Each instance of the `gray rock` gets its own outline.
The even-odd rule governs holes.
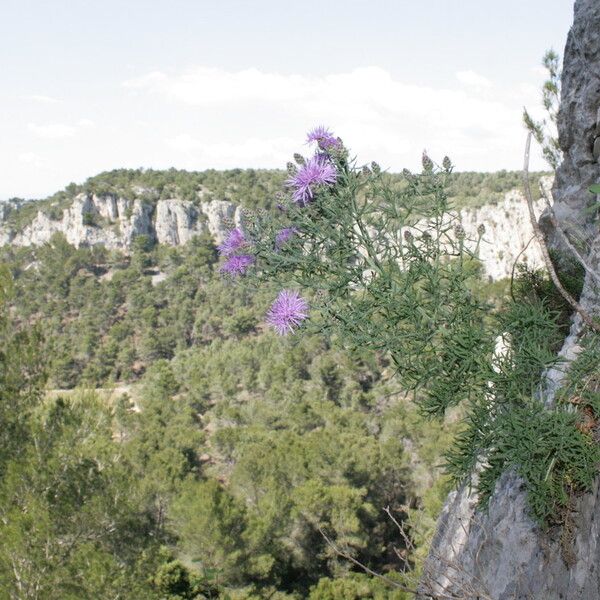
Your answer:
[[[577,226],[589,240],[595,235],[594,226],[584,212],[591,199],[588,189],[590,185],[598,182],[598,164],[593,155],[594,140],[600,113],[600,4],[593,0],[578,0],[575,4],[573,25],[569,33],[564,55],[562,81],[562,96],[558,122],[559,140],[564,157],[556,176],[554,185],[555,211],[558,219],[566,226]],[[550,227],[543,221],[552,242],[558,245],[559,241],[555,240]]]
[[[0,202],[0,224],[4,223],[6,220],[10,212],[10,208],[7,202]]]
[[[72,204],[63,211],[62,218],[58,220],[52,219],[40,210],[29,224],[20,231],[12,231],[8,225],[1,225],[12,208],[2,208],[0,215],[0,245],[13,244],[18,246],[41,245],[48,242],[56,232],[64,234],[68,242],[77,247],[101,245],[111,249],[129,250],[135,237],[144,235],[159,243],[175,246],[187,243],[193,237],[206,231],[210,232],[218,244],[222,241],[230,228],[241,223],[241,210],[228,201],[203,202],[199,208],[191,202],[178,199],[159,200],[155,205],[138,198],[134,200],[108,195],[103,196],[80,194],[74,198]]]
[[[481,261],[484,275],[494,281],[511,277],[515,261],[526,264],[533,269],[543,268],[544,264],[539,245],[534,239],[534,233],[525,199],[522,192],[515,190],[506,194],[503,200],[497,204],[484,206],[478,209],[464,209],[458,215],[464,229],[466,240],[478,240],[478,228],[482,225],[486,228],[478,247],[478,255]],[[534,211],[540,216],[545,206],[545,200],[541,199],[534,203]],[[548,182],[542,181],[542,187]]]
[[[241,225],[241,216],[242,212],[241,207],[237,206],[227,201],[213,200],[212,202],[201,202],[201,209],[206,218],[207,227],[210,234],[219,242],[224,239],[231,228]]]
[[[498,600],[592,600],[600,598],[600,521],[596,518],[600,511],[600,489],[597,481],[593,492],[579,499],[571,516],[573,525],[567,530],[541,531],[531,519],[522,483],[514,473],[506,473],[497,483],[486,512],[476,510],[476,496],[466,488],[453,492],[446,501],[425,567],[420,589],[423,598],[452,597]],[[573,26],[569,34],[564,56],[561,108],[559,118],[559,141],[565,156],[553,185],[554,209],[560,228],[578,236],[580,247],[585,248],[586,262],[596,271],[600,271],[600,236],[597,223],[586,209],[593,197],[587,188],[600,180],[600,167],[593,155],[594,138],[600,111],[600,2],[596,0],[576,0]],[[549,407],[571,361],[577,356],[582,328],[581,317],[573,317],[571,331],[559,353],[565,358],[562,367],[545,373],[540,401]],[[590,314],[600,314],[600,289],[590,272],[587,273],[580,302]],[[541,220],[550,244],[565,251],[562,240],[545,214]]]
[[[243,209],[229,202],[217,200],[201,202],[199,207],[192,202],[174,198],[158,201],[154,206],[139,199],[134,200],[108,195],[101,196],[80,194],[73,201],[71,206],[63,211],[62,220],[52,220],[41,211],[21,232],[16,233],[0,224],[0,245],[11,243],[19,246],[40,245],[49,241],[56,232],[62,232],[69,242],[76,246],[103,245],[111,249],[128,250],[136,236],[145,235],[161,244],[176,246],[187,243],[191,238],[204,232],[210,233],[218,244],[232,227],[243,225]],[[506,194],[502,202],[473,209],[465,209],[456,214],[463,227],[467,240],[478,240],[478,227],[483,224],[486,232],[478,247],[484,274],[492,281],[510,277],[514,261],[518,258],[535,269],[544,266],[537,243],[529,243],[533,235],[525,200],[521,192],[515,190]],[[544,206],[544,199],[536,202],[536,211],[541,212]],[[551,182],[543,181],[542,185],[549,189]]]
[[[158,243],[174,246],[187,243],[191,237],[200,233],[204,230],[203,224],[199,220],[199,213],[191,202],[172,199],[169,200],[161,200],[157,203],[156,212],[155,230]]]

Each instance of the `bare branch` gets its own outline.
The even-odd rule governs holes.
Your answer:
[[[573,245],[558,221],[548,198],[544,190],[542,188],[542,194],[546,202],[547,207],[550,220],[553,226],[569,250],[574,255],[585,270],[588,273],[600,284],[600,274],[592,268]]]
[[[416,595],[418,594],[417,590],[409,588],[371,569],[359,561],[349,554],[339,549],[329,538],[320,527],[319,531],[329,546],[333,549],[335,553],[349,561],[367,573],[385,582],[385,583],[402,591]]]
[[[571,307],[578,313],[585,324],[593,330],[600,333],[600,325],[594,321],[587,311],[579,304],[563,286],[558,277],[550,256],[543,234],[539,226],[533,207],[533,200],[530,186],[529,175],[529,159],[532,133],[528,132],[525,151],[523,173],[523,179],[525,194],[527,202],[532,226],[537,239],[539,243],[544,262],[549,273],[552,281],[559,292]]]
[[[419,590],[411,588],[389,578],[371,569],[346,552],[342,551],[329,538],[320,527],[319,529],[321,535],[336,554],[347,560],[368,574],[379,579],[390,586],[413,595],[431,600],[465,600],[469,598],[478,598],[482,600],[493,600],[484,589],[483,585],[474,575],[467,573],[461,565],[440,555],[432,554],[432,558],[444,565],[445,569],[444,573],[438,576],[446,582],[436,581],[436,577],[431,574],[424,575],[420,583]],[[402,524],[397,521],[387,506],[384,510],[396,525],[403,539],[414,548],[412,543]],[[444,589],[449,582],[458,592],[450,591]]]
[[[383,509],[392,521],[396,526],[408,550],[414,551],[415,547],[413,542],[410,538],[405,531],[403,527],[392,514],[389,505]]]

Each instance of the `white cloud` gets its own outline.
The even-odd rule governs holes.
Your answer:
[[[40,138],[51,139],[57,139],[66,138],[74,136],[77,130],[76,127],[62,123],[53,123],[41,125],[33,123],[28,123],[27,127],[29,131]]]
[[[129,80],[123,83],[124,87],[132,89],[140,89],[145,88],[152,85],[157,84],[166,79],[166,75],[159,71],[155,71],[147,74],[143,76]]]
[[[29,131],[38,137],[45,139],[50,139],[55,140],[69,138],[74,136],[82,130],[88,130],[95,127],[95,122],[87,118],[83,118],[78,120],[76,124],[56,123],[40,124],[32,123],[28,123],[27,127]]]
[[[28,95],[21,97],[25,100],[46,104],[55,104],[61,101],[55,98],[45,95],[39,95],[33,94],[35,95]]]
[[[456,72],[456,77],[458,81],[468,86],[475,87],[473,88],[487,89],[491,88],[493,85],[491,81],[485,77],[471,70],[467,70],[463,71]]]
[[[219,168],[234,168],[240,165],[257,168],[268,166],[282,166],[282,159],[291,155],[297,147],[297,140],[290,138],[251,138],[236,142],[202,140],[187,134],[181,134],[166,140],[167,145],[172,149],[183,154],[187,159],[185,164],[191,168],[200,164],[206,164],[219,165]]]
[[[125,82],[124,86],[134,94],[151,94],[182,106],[176,112],[190,115],[190,127],[184,134],[168,136],[168,147],[190,159],[195,157],[197,165],[210,164],[220,168],[222,159],[229,165],[237,158],[239,166],[255,165],[258,156],[273,158],[263,166],[282,166],[289,155],[288,140],[296,139],[295,150],[301,143],[301,131],[320,123],[331,126],[354,149],[360,151],[359,159],[375,159],[393,169],[417,164],[425,146],[435,159],[449,153],[459,169],[491,170],[516,166],[522,153],[523,133],[520,114],[525,100],[515,89],[495,89],[492,97],[481,92],[493,85],[487,78],[470,71],[460,71],[456,76],[466,87],[458,89],[438,88],[412,84],[397,79],[380,67],[365,67],[318,77],[295,74],[286,75],[253,69],[233,71],[197,65],[177,73],[155,72]]]
[[[2,195],[46,195],[73,180],[79,181],[100,171],[123,167],[183,168],[194,169],[245,167],[283,168],[293,152],[311,153],[305,142],[306,131],[321,123],[342,137],[359,163],[376,160],[382,167],[394,171],[419,168],[423,148],[438,162],[448,153],[458,170],[520,169],[522,161],[525,133],[520,120],[523,105],[533,112],[539,102],[539,91],[534,85],[504,84],[499,79],[490,89],[454,82],[445,87],[420,85],[400,79],[384,69],[372,66],[318,76],[272,73],[256,69],[237,71],[201,66],[173,72],[152,72],[125,83],[119,96],[106,95],[106,110],[100,123],[84,117],[89,107],[82,103],[73,117],[39,117],[30,106],[20,119],[10,120],[10,137],[17,139],[25,132],[29,134],[16,149],[7,145],[0,162],[11,165]],[[544,168],[544,162],[532,159],[532,169]]]
[[[44,165],[46,161],[36,153],[28,151],[28,152],[19,153],[18,158],[20,162],[27,164],[32,165],[36,167],[40,167]]]

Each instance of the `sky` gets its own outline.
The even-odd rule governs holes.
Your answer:
[[[541,116],[542,55],[551,47],[562,53],[572,18],[573,0],[427,0],[291,0],[0,0],[0,200],[12,197],[41,198],[105,170],[120,168],[283,168],[293,152],[309,153],[305,133],[316,125],[325,125],[340,136],[360,163],[375,160],[390,171],[418,168],[423,149],[438,163],[448,154],[458,171],[491,171],[522,168],[525,134],[521,121],[523,106]],[[534,153],[531,168],[545,168],[538,152]]]

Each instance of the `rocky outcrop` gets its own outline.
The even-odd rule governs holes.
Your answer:
[[[10,211],[3,209],[0,213],[0,245],[9,244],[19,246],[40,245],[48,242],[55,233],[63,233],[69,243],[77,247],[103,245],[111,249],[129,250],[135,237],[144,235],[159,243],[175,246],[187,243],[194,236],[208,231],[219,244],[223,240],[227,230],[241,222],[241,209],[226,201],[201,202],[198,206],[191,202],[178,199],[166,199],[151,203],[138,198],[133,200],[109,195],[102,196],[81,194],[74,198],[70,206],[64,209],[60,219],[54,219],[40,209],[31,222],[20,231],[11,230],[7,222]]]
[[[578,499],[570,516],[570,526],[561,530],[542,531],[530,517],[522,481],[510,471],[498,480],[487,511],[477,510],[477,496],[466,487],[452,493],[446,501],[425,567],[421,588],[423,598],[478,598],[492,600],[524,599],[565,600],[590,600],[600,598],[600,491],[598,481],[592,492]],[[559,118],[559,141],[565,157],[558,170],[553,190],[554,200],[553,210],[561,229],[574,240],[594,273],[600,273],[600,238],[597,216],[587,208],[597,199],[588,190],[590,184],[600,181],[600,34],[600,3],[596,0],[576,0],[574,25],[570,31],[564,56],[561,108]],[[552,407],[554,395],[572,360],[578,355],[582,324],[577,314],[573,319],[571,331],[560,352],[563,361],[559,369],[552,369],[547,373],[540,389],[540,406]],[[587,271],[580,303],[589,314],[600,316],[600,286],[593,272]],[[563,235],[553,228],[551,220],[548,213],[541,219],[551,245],[566,252]]]
[[[593,0],[578,0],[575,4],[574,23],[567,40],[562,77],[562,94],[558,123],[559,139],[563,154],[563,160],[557,172],[553,191],[555,199],[554,211],[563,228],[579,237],[583,234],[589,242],[597,233],[597,226],[593,221],[593,214],[586,210],[595,199],[588,191],[589,185],[599,182],[600,140],[600,4]],[[551,225],[544,218],[543,221],[551,241],[555,246],[560,243],[553,234]]]
[[[202,231],[202,224],[199,220],[199,213],[190,201],[163,200],[158,202],[156,208],[156,216],[155,227],[156,239],[158,243],[174,246],[187,243],[191,237]]]
[[[478,247],[478,255],[482,264],[483,274],[490,280],[494,281],[510,277],[516,260],[535,269],[543,267],[543,260],[539,246],[535,240],[526,202],[521,191],[514,190],[505,195],[504,199],[497,204],[484,206],[477,209],[465,209],[458,214],[467,240],[478,240],[478,228],[483,225],[485,232]],[[541,199],[534,204],[534,209],[539,216],[544,209],[546,200]],[[542,180],[542,185],[548,185],[548,180]]]
[[[217,200],[196,203],[179,199],[163,199],[151,204],[139,199],[132,200],[109,195],[103,196],[81,194],[74,198],[71,206],[63,210],[62,218],[55,220],[40,210],[29,224],[18,232],[11,231],[7,225],[2,225],[9,213],[0,213],[0,245],[10,243],[17,246],[40,245],[47,242],[57,232],[63,233],[68,242],[78,247],[100,245],[113,249],[129,250],[135,236],[146,235],[160,244],[175,246],[187,243],[194,236],[208,231],[219,244],[223,240],[230,228],[242,224],[242,210],[230,202]],[[478,248],[484,273],[492,281],[510,276],[514,262],[517,258],[535,268],[543,266],[541,256],[536,243],[529,243],[533,235],[525,201],[521,193],[515,190],[507,194],[501,202],[476,209],[463,209],[458,215],[467,239],[478,240],[478,227],[483,224],[486,232]],[[541,212],[544,203],[540,199],[535,208]]]

